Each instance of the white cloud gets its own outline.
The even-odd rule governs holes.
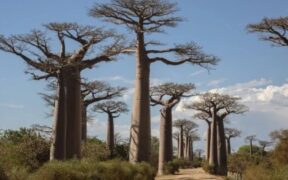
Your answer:
[[[1,107],[13,109],[22,109],[25,107],[23,105],[8,103],[1,103],[0,106]]]
[[[227,79],[221,78],[223,79],[212,80],[207,83],[208,88],[209,87],[213,87],[218,86],[226,80]]]
[[[97,78],[97,80],[110,81],[116,81],[121,82],[127,84],[134,84],[134,80],[127,79],[121,76],[114,76],[110,77],[103,77]]]

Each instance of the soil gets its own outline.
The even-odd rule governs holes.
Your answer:
[[[180,169],[179,173],[178,173],[174,175],[168,175],[158,176],[157,175],[156,180],[224,180],[224,178],[223,177],[211,175],[207,173],[201,168],[195,168],[193,169]]]

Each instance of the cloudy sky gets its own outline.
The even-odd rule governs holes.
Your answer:
[[[158,84],[170,81],[181,83],[195,83],[197,87],[197,92],[214,91],[242,97],[242,102],[249,107],[250,111],[242,115],[233,116],[229,117],[230,123],[225,126],[238,128],[243,132],[242,137],[232,142],[234,150],[244,143],[244,137],[255,133],[259,139],[267,139],[270,131],[282,128],[288,128],[288,53],[287,48],[279,47],[273,47],[267,42],[258,41],[257,35],[248,33],[245,29],[247,24],[260,21],[264,17],[273,17],[286,16],[288,12],[288,0],[282,0],[244,0],[240,1],[230,0],[205,1],[201,0],[182,0],[178,2],[179,12],[176,13],[186,20],[178,25],[178,27],[167,29],[166,33],[154,35],[146,38],[162,41],[166,46],[193,41],[202,47],[205,52],[218,56],[222,61],[210,72],[195,66],[187,65],[171,67],[159,63],[153,64],[151,75],[151,84]],[[0,129],[16,129],[23,126],[28,127],[32,124],[51,124],[51,118],[47,118],[46,113],[50,111],[37,93],[44,91],[46,82],[42,81],[33,81],[24,72],[27,67],[21,60],[14,56],[0,52]],[[121,26],[112,26],[90,17],[86,14],[88,10],[95,2],[108,2],[108,0],[85,1],[81,0],[49,0],[28,0],[22,1],[11,0],[0,3],[0,33],[6,35],[28,33],[31,29],[42,28],[41,25],[51,22],[77,22],[84,25],[102,26],[106,28],[114,28],[119,32],[127,34],[127,39],[133,39],[130,32]],[[122,57],[116,62],[99,64],[95,69],[83,72],[83,76],[93,80],[97,79],[107,81],[113,85],[127,86],[129,90],[122,99],[130,105],[132,100],[135,67],[134,58],[130,57]],[[89,123],[89,136],[105,137],[106,117],[100,114],[94,114],[94,120]],[[116,120],[116,131],[127,137],[129,133],[130,123],[130,111]],[[159,108],[152,108],[152,134],[158,136]],[[174,109],[174,118],[186,117],[190,119],[194,112],[183,111],[182,102]],[[205,133],[206,124],[200,121],[196,121],[199,125],[199,133],[202,138]],[[203,147],[203,140],[197,143],[197,147]],[[184,101],[190,101],[194,99],[186,99]]]

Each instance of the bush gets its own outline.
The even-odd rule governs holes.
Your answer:
[[[0,163],[4,166],[2,167],[6,172],[7,175],[13,168],[18,168],[25,169],[31,172],[40,167],[41,165],[49,160],[50,142],[46,139],[38,134],[32,129],[22,128],[19,130],[7,130],[3,132],[0,137],[0,158],[1,156]]]
[[[95,161],[99,161],[108,160],[111,152],[107,151],[105,143],[104,143],[100,140],[96,138],[89,138],[91,139],[87,139],[86,143],[82,146],[82,157],[86,159],[89,159]]]
[[[174,173],[179,172],[179,163],[175,162],[175,160],[167,162],[164,166],[164,174],[176,174]]]
[[[78,180],[127,180],[131,179],[136,180],[152,180],[155,176],[155,172],[148,164],[142,163],[135,165],[133,165],[128,162],[118,161],[116,160],[112,161],[100,162],[96,163],[91,161],[85,160],[79,161],[73,160],[75,161],[61,162],[56,161],[47,163],[36,172],[29,177],[29,180],[37,180],[41,179],[46,180],[71,180],[69,179]]]
[[[213,165],[209,165],[209,162],[205,161],[202,163],[202,166],[203,170],[210,174],[216,174],[216,167]]]
[[[0,164],[0,179],[3,180],[7,180],[8,178],[4,170]]]

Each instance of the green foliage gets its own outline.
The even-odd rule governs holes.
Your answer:
[[[88,159],[95,161],[99,161],[108,160],[110,155],[109,151],[107,151],[105,143],[98,139],[94,137],[95,138],[91,138],[87,139],[86,143],[82,146],[82,157]]]
[[[47,163],[36,172],[27,179],[32,180],[37,180],[41,179],[50,180],[71,180],[69,179],[78,180],[126,180],[130,179],[137,180],[152,180],[155,176],[155,172],[148,164],[144,163],[133,165],[131,163],[117,160],[112,161],[100,162],[96,162],[85,160],[79,161],[73,160],[75,161],[60,162],[56,161]]]
[[[177,160],[178,159],[175,159],[172,161],[167,162],[164,166],[164,174],[176,174],[174,173],[179,172],[180,165]]]
[[[9,172],[16,168],[24,169],[28,171],[33,171],[41,166],[41,165],[49,160],[50,142],[46,139],[34,131],[35,130],[24,128],[19,129],[21,130],[7,130],[2,133],[0,137],[0,158],[1,156],[0,162],[3,166],[3,168],[6,172],[7,175]]]
[[[181,169],[190,168],[195,168],[200,167],[202,162],[201,159],[195,158],[193,161],[185,159],[174,159],[174,160],[169,162],[164,165],[164,173],[167,174],[174,174],[179,171],[180,167]]]
[[[128,162],[129,158],[129,144],[127,143],[123,144],[120,144],[115,146],[114,150],[114,154],[115,158],[120,158],[118,159],[127,160]]]
[[[241,146],[238,150],[237,153],[244,154],[250,154],[250,145],[243,145],[245,146]],[[254,145],[253,144],[252,149],[253,154],[260,154],[262,153],[262,149],[258,146]]]

